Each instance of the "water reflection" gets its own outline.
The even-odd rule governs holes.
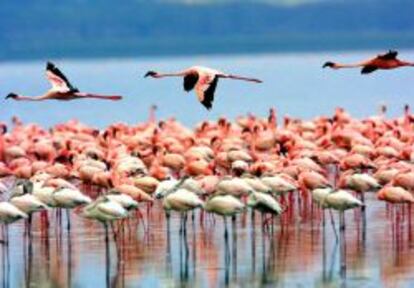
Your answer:
[[[373,194],[367,194],[365,200],[367,204],[365,235],[361,211],[345,213],[346,229],[344,236],[345,249],[341,255],[340,242],[336,238],[329,214],[309,205],[309,212],[300,211],[306,204],[295,205],[294,213],[289,212],[279,218],[263,218],[260,214],[249,211],[228,222],[228,234],[225,238],[225,223],[219,217],[198,212],[187,219],[173,213],[168,220],[158,205],[143,213],[143,208],[135,217],[106,227],[98,223],[84,219],[72,212],[70,230],[67,225],[69,219],[66,214],[50,210],[46,215],[36,214],[32,220],[30,234],[23,222],[10,225],[8,233],[6,226],[2,231],[4,243],[0,245],[1,261],[1,287],[51,286],[56,287],[81,287],[97,286],[101,287],[160,286],[180,287],[251,286],[271,286],[278,287],[302,285],[323,287],[342,286],[362,286],[373,283],[379,286],[410,286],[414,267],[414,256],[412,234],[411,206],[388,206],[375,200]],[[332,216],[337,230],[340,225],[338,216],[336,212]],[[306,220],[298,215],[309,215]]]

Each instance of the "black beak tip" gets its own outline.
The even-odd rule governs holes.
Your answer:
[[[323,68],[325,68],[330,67],[330,68],[334,67],[334,63],[329,61],[327,62],[325,62],[322,67]]]
[[[146,78],[150,76],[153,77],[157,75],[158,74],[154,71],[148,71],[144,76],[144,78]]]

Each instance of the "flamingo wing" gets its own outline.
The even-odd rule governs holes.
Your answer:
[[[72,85],[66,77],[53,63],[49,62],[48,61],[46,68],[46,76],[49,81],[50,81],[53,90],[63,93],[70,92],[78,92],[79,90]]]
[[[185,91],[188,92],[192,90],[195,86],[197,83],[199,79],[199,75],[196,71],[192,71],[184,76],[184,80],[183,85]]]
[[[377,70],[378,68],[377,66],[371,65],[367,65],[363,67],[361,71],[361,74],[368,74],[373,72]]]
[[[395,60],[397,58],[398,54],[398,52],[393,50],[389,50],[387,53],[378,55],[377,58],[377,59],[386,60]]]
[[[208,74],[202,77],[201,76],[195,87],[195,90],[199,100],[206,109],[209,110],[212,108],[212,104],[214,100],[214,95],[217,85],[219,76],[215,75],[210,75]]]

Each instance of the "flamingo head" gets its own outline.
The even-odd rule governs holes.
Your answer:
[[[154,71],[149,71],[145,74],[144,78],[149,77],[149,76],[155,78],[158,76],[158,73]]]
[[[15,99],[19,96],[18,95],[14,93],[10,93],[4,98],[6,99],[13,98],[11,99]]]
[[[322,67],[323,68],[329,67],[330,68],[335,68],[336,66],[337,65],[333,62],[328,61],[327,63],[326,61]]]

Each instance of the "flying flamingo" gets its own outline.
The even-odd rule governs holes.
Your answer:
[[[229,74],[227,74],[217,70],[205,67],[199,66],[193,66],[182,71],[175,73],[160,73],[153,71],[148,71],[144,77],[150,76],[154,78],[173,77],[184,77],[183,87],[186,92],[188,92],[194,89],[197,95],[198,99],[204,107],[208,110],[212,109],[212,104],[214,100],[214,95],[217,85],[219,78],[240,80],[258,83],[262,83],[262,80]]]
[[[4,99],[13,99],[17,101],[36,101],[53,100],[51,99],[65,101],[77,99],[84,99],[88,98],[108,100],[121,100],[123,96],[110,95],[101,95],[89,93],[85,93],[81,92],[71,84],[64,74],[51,62],[47,62],[46,69],[46,76],[52,86],[45,94],[38,96],[33,97],[27,96],[18,95],[14,93],[9,93]]]
[[[323,68],[329,67],[333,69],[350,68],[355,68],[362,67],[361,74],[368,74],[373,72],[379,69],[386,70],[409,66],[414,67],[414,62],[410,62],[399,60],[397,57],[398,53],[397,51],[389,50],[387,53],[378,55],[374,58],[369,59],[358,63],[350,64],[344,64],[336,63],[329,61],[324,64]]]

